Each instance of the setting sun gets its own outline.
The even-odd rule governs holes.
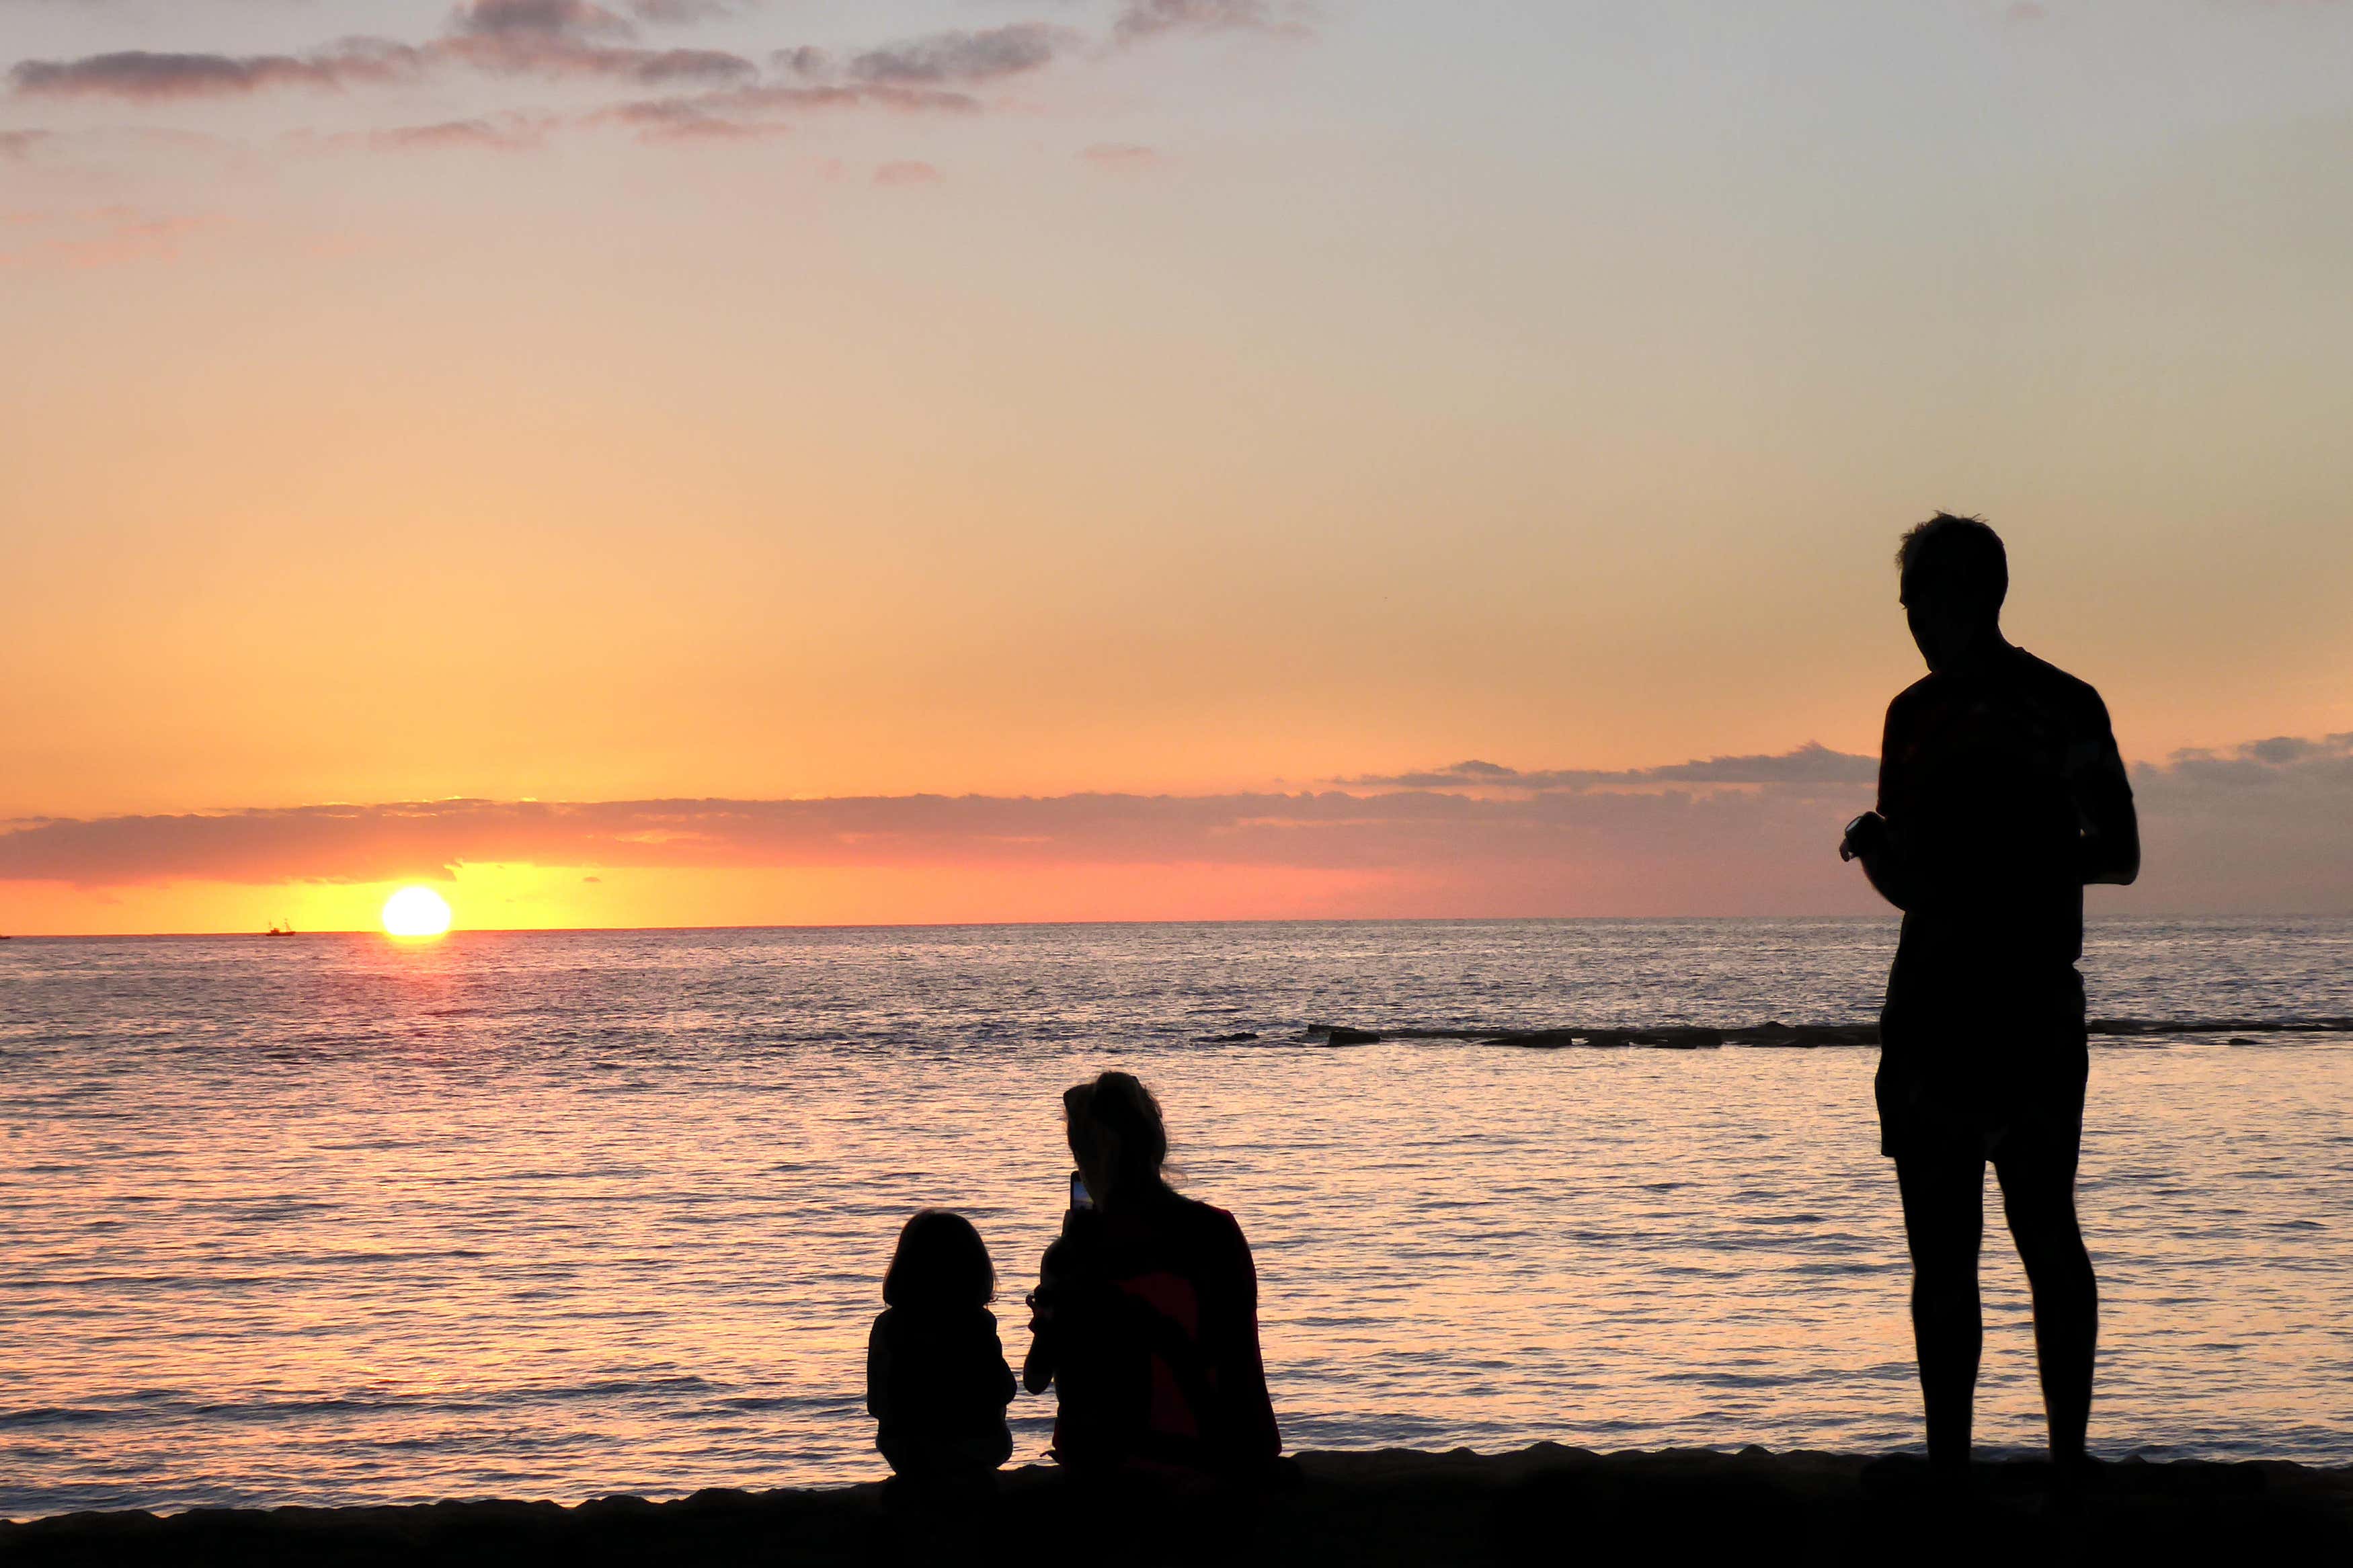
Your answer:
[[[448,932],[452,918],[449,904],[430,888],[411,885],[394,893],[383,906],[382,920],[386,933],[398,937],[432,937]]]

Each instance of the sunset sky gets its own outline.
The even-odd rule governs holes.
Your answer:
[[[2353,5],[2338,0],[0,0],[0,931],[369,928],[392,887],[427,880],[476,927],[1038,919],[1865,911],[1875,902],[1833,847],[1869,788],[1885,701],[1917,674],[1889,558],[1901,529],[1940,507],[1986,514],[2010,544],[2012,637],[2103,689],[2149,821],[2149,874],[2106,910],[2348,910],[2353,889]]]

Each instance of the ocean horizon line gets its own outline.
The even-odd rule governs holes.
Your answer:
[[[455,938],[712,932],[1124,929],[1166,927],[1226,927],[1395,926],[1808,923],[1856,925],[1900,923],[1899,911],[1882,913],[1600,914],[1538,915],[1315,916],[1214,918],[806,922],[495,927],[469,925],[427,938],[396,937],[377,927],[346,927],[279,931],[276,938],[361,937],[422,946]],[[2086,926],[2133,926],[2183,921],[2251,921],[2353,920],[2353,909],[2322,911],[2284,910],[2177,910],[2085,913]],[[99,942],[265,939],[273,936],[269,930],[219,930],[121,932],[0,932],[0,942]]]

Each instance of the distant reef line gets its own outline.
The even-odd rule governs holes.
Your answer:
[[[808,1568],[890,1563],[1149,1563],[1424,1565],[1622,1559],[1629,1562],[2318,1563],[2353,1561],[2353,1472],[2276,1461],[2104,1463],[2083,1487],[2061,1489],[2049,1466],[2022,1460],[1978,1464],[1962,1489],[1934,1485],[1923,1460],[1747,1448],[1600,1454],[1542,1443],[1514,1453],[1307,1452],[1286,1463],[1275,1484],[1246,1498],[1107,1489],[1043,1466],[1006,1472],[994,1494],[946,1502],[912,1499],[877,1483],[821,1489],[706,1490],[670,1503],[613,1496],[567,1508],[552,1502],[457,1501],[403,1507],[204,1509],[164,1518],[143,1512],[81,1513],[0,1527],[0,1559],[17,1568],[90,1564],[281,1564],[748,1563]]]
[[[1447,1041],[1528,1049],[1606,1048],[1708,1049],[1732,1046],[1789,1048],[1878,1046],[1881,1028],[1876,1022],[1796,1026],[1771,1021],[1746,1027],[1564,1026],[1530,1029],[1479,1027],[1387,1027],[1367,1029],[1326,1023],[1308,1024],[1297,1034],[1271,1036],[1245,1030],[1194,1037],[1198,1044],[1305,1045],[1330,1047],[1414,1041]],[[2353,1016],[2302,1016],[2285,1017],[2178,1020],[2113,1018],[2089,1020],[2086,1031],[2095,1037],[2144,1037],[2183,1036],[2353,1035]],[[1986,1027],[1999,1030],[1998,1019]]]

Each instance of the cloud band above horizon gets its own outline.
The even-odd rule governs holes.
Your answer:
[[[1522,772],[1484,763],[1398,776],[1400,786],[1218,795],[909,795],[784,800],[673,799],[598,802],[464,799],[16,822],[0,832],[0,880],[94,889],[192,881],[258,885],[446,877],[470,864],[619,868],[950,869],[977,879],[1060,868],[1224,868],[1251,875],[1351,873],[1377,885],[1419,887],[1449,913],[1492,904],[1497,914],[1550,906],[1557,912],[1833,912],[1873,908],[1869,895],[1829,851],[1843,815],[1869,805],[1873,760],[1810,744],[1787,752],[1638,770]],[[2339,910],[2353,884],[2353,734],[2314,739],[2276,738],[2221,752],[2190,752],[2133,769],[2151,853],[2140,902],[2167,910]]]

